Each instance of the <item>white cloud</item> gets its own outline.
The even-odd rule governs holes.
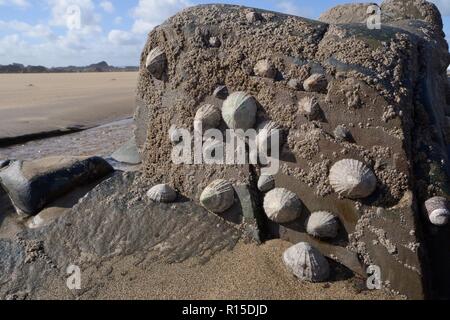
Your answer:
[[[52,14],[52,18],[49,25],[58,26],[68,26],[68,22],[69,24],[72,19],[78,19],[82,28],[87,27],[97,26],[100,24],[101,16],[96,12],[94,4],[92,0],[47,0],[47,1],[51,7]]]
[[[160,24],[165,20],[175,14],[179,11],[187,7],[193,5],[187,0],[139,0],[138,4],[132,11],[132,15],[135,19],[135,21],[132,30],[134,33],[143,34],[150,32],[153,28]]]
[[[315,18],[315,16],[314,11],[312,7],[304,6],[300,6],[293,1],[282,1],[277,4],[277,9],[284,13],[299,16],[309,18]]]
[[[22,33],[24,35],[35,38],[46,38],[53,39],[55,36],[50,27],[43,24],[31,25],[27,23],[15,20],[8,21],[4,21],[0,20],[0,29],[5,30],[9,30]]]
[[[108,35],[108,40],[115,45],[119,46],[123,46],[142,44],[143,40],[142,37],[127,31],[119,30],[111,30]]]
[[[109,1],[103,1],[100,3],[100,7],[106,12],[109,13],[113,13],[115,10],[115,8],[113,4]]]
[[[441,12],[442,15],[445,16],[450,16],[450,0],[429,0],[429,1],[434,3],[438,7]]]
[[[123,22],[123,18],[121,16],[117,16],[116,18],[115,16],[114,23],[117,24],[121,24]]]
[[[17,6],[23,8],[29,7],[30,5],[30,3],[26,0],[0,0],[0,6],[3,5],[8,5]]]

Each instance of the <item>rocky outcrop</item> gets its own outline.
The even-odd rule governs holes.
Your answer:
[[[220,5],[198,6],[183,11],[152,31],[142,54],[138,91],[139,105],[135,116],[138,126],[136,132],[137,143],[143,157],[143,174],[145,178],[168,183],[186,197],[198,201],[202,191],[214,180],[225,179],[250,186],[255,193],[255,201],[261,209],[263,195],[256,190],[261,167],[257,165],[236,165],[174,164],[170,158],[173,147],[168,131],[172,126],[193,130],[196,111],[207,103],[222,108],[223,99],[214,93],[225,86],[230,94],[241,90],[251,94],[258,103],[255,128],[269,119],[282,129],[281,169],[275,176],[275,186],[292,191],[300,198],[306,209],[297,221],[281,224],[263,221],[267,237],[276,236],[295,242],[309,242],[327,256],[344,264],[356,272],[364,275],[366,266],[376,265],[381,268],[383,286],[412,298],[430,297],[434,294],[444,297],[450,296],[447,276],[443,269],[449,267],[449,257],[442,250],[450,245],[448,227],[434,229],[424,214],[423,203],[427,198],[437,195],[448,197],[447,167],[445,163],[449,160],[448,116],[446,69],[449,63],[448,47],[443,35],[441,18],[435,6],[425,1],[405,1],[393,0],[384,2],[381,6],[383,20],[381,30],[369,30],[366,25],[367,5],[337,7],[323,15],[321,22],[249,8]],[[328,180],[330,167],[342,159],[359,160],[371,169],[377,178],[376,190],[369,196],[358,200],[343,198],[334,191]],[[338,237],[331,240],[319,240],[306,234],[305,224],[310,212],[327,211],[336,215],[342,225]],[[164,53],[165,65],[164,76],[155,79],[146,68],[147,55],[157,47]],[[321,117],[306,117],[298,105],[302,99],[315,99]],[[304,82],[313,75],[318,83],[326,85],[317,90],[304,91]],[[333,136],[339,126],[351,139]],[[227,127],[223,120],[218,128],[223,132]]]

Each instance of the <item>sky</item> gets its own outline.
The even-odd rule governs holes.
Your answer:
[[[364,2],[364,0],[265,0],[261,1],[251,0],[217,0],[213,1],[191,0],[0,0],[0,64],[21,63],[27,65],[43,65],[49,67],[75,65],[79,66],[104,61],[117,66],[138,65],[140,53],[146,40],[146,35],[156,26],[185,7],[203,3],[227,3],[255,7],[317,19],[322,12],[338,4],[354,2]],[[440,9],[444,19],[446,34],[450,35],[450,0],[432,0]]]

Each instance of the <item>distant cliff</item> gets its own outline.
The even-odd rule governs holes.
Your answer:
[[[110,66],[107,62],[103,61],[98,63],[80,67],[74,66],[61,67],[49,68],[42,66],[31,66],[33,65],[26,66],[22,64],[15,63],[8,65],[0,65],[0,73],[47,73],[88,72],[116,72],[137,71],[140,69],[134,66],[118,67]]]

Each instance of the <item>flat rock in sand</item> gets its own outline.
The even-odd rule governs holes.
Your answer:
[[[113,171],[113,168],[103,159],[99,157],[49,157],[31,161],[15,161],[0,172],[0,183],[8,194],[12,201],[18,212],[28,215],[35,215],[49,203],[79,186],[90,183],[104,177]]]

